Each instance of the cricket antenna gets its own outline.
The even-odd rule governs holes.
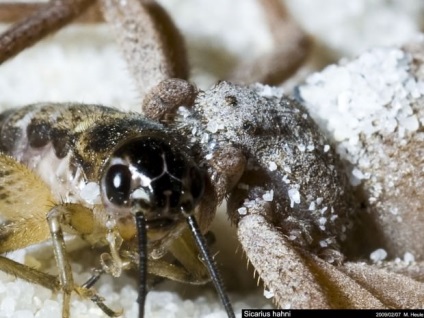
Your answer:
[[[139,258],[139,278],[138,295],[139,313],[138,318],[144,318],[144,311],[145,303],[147,292],[147,266],[148,262],[147,249],[147,236],[146,221],[144,216],[142,212],[136,212],[135,216],[137,231],[138,240]]]
[[[213,283],[218,293],[220,299],[224,307],[229,318],[235,318],[235,314],[224,287],[224,285],[215,262],[210,254],[207,244],[204,237],[201,233],[198,225],[193,215],[190,214],[185,217],[194,238],[203,260],[208,270]]]

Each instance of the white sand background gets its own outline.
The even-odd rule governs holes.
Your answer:
[[[67,101],[102,104],[138,111],[140,102],[133,84],[107,26],[77,27],[73,26],[26,51],[0,67],[0,109],[21,106],[40,101],[63,102]],[[423,26],[419,24],[424,14],[424,3],[420,0],[369,1],[363,0],[348,1],[324,0],[288,0],[287,5],[307,31],[314,36],[317,46],[309,62],[291,81],[292,85],[312,72],[344,57],[351,58],[371,47],[383,45],[395,45],[410,40]],[[247,52],[253,56],[270,48],[270,39],[255,0],[184,0],[161,0],[162,4],[167,8],[186,37],[192,66],[192,80],[202,88],[206,88],[222,77],[229,62],[246,58]],[[237,244],[234,229],[229,227],[225,215],[221,215],[213,226],[219,240],[213,250],[220,251],[216,256],[217,262],[222,269],[238,318],[242,308],[271,308],[271,302],[264,297],[262,285],[255,289],[256,281],[252,274],[252,269],[246,271],[246,260]],[[212,286],[198,287],[167,282],[158,285],[147,296],[146,317],[226,317],[225,313],[217,299]],[[23,282],[0,272],[0,317],[60,317],[60,296],[55,295],[43,288]],[[126,317],[137,317],[136,295],[134,278],[125,276],[116,280],[106,276],[95,286],[113,308],[124,308]],[[55,271],[51,250],[48,244],[42,247],[15,253],[12,257],[24,263]],[[87,249],[82,252],[73,252],[73,270],[76,274],[76,281],[83,282],[89,275],[87,261],[96,254]],[[101,311],[89,301],[81,301],[75,296],[72,305],[72,317],[104,317]],[[230,239],[235,244],[229,245]]]

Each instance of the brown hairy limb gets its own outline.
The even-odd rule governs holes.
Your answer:
[[[185,80],[175,79],[168,79],[161,82],[149,91],[144,99],[142,106],[142,111],[148,118],[164,122],[172,121],[174,115],[178,108],[181,106],[191,107],[193,105],[198,92],[197,88]]]
[[[43,8],[46,4],[46,2],[36,2],[38,3],[30,2],[4,2],[0,4],[0,23],[15,23],[26,18],[31,15]],[[87,9],[86,11],[76,18],[75,22],[80,23],[96,23],[105,22],[99,8],[96,4]]]
[[[106,20],[113,26],[117,39],[127,61],[130,70],[137,84],[140,96],[143,98],[150,89],[163,80],[171,78],[187,79],[188,75],[188,65],[184,42],[184,39],[165,10],[155,1],[147,0],[140,1],[136,0],[127,0],[124,5],[120,1],[114,0],[101,0],[102,9]]]
[[[31,46],[44,37],[58,30],[78,16],[94,2],[94,0],[56,0],[46,4],[25,19],[15,24],[0,36],[0,64],[16,55],[24,49]]]
[[[267,21],[268,27],[273,39],[273,43],[274,47],[272,51],[253,60],[243,62],[238,66],[230,77],[231,81],[246,83],[260,82],[265,84],[276,85],[282,82],[291,76],[307,58],[312,43],[309,37],[289,14],[282,1],[268,0],[257,0],[262,8]]]

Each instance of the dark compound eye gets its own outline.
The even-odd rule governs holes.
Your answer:
[[[131,180],[132,176],[128,166],[120,164],[116,164],[111,166],[107,172],[105,180],[105,190],[107,199],[112,203],[116,205],[127,205],[129,201],[130,192],[131,188]]]

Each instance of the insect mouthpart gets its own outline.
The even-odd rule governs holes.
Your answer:
[[[148,230],[153,229],[165,229],[165,230],[173,226],[174,222],[175,224],[174,220],[167,218],[158,218],[160,219],[155,219],[147,221],[146,222],[146,227]]]

